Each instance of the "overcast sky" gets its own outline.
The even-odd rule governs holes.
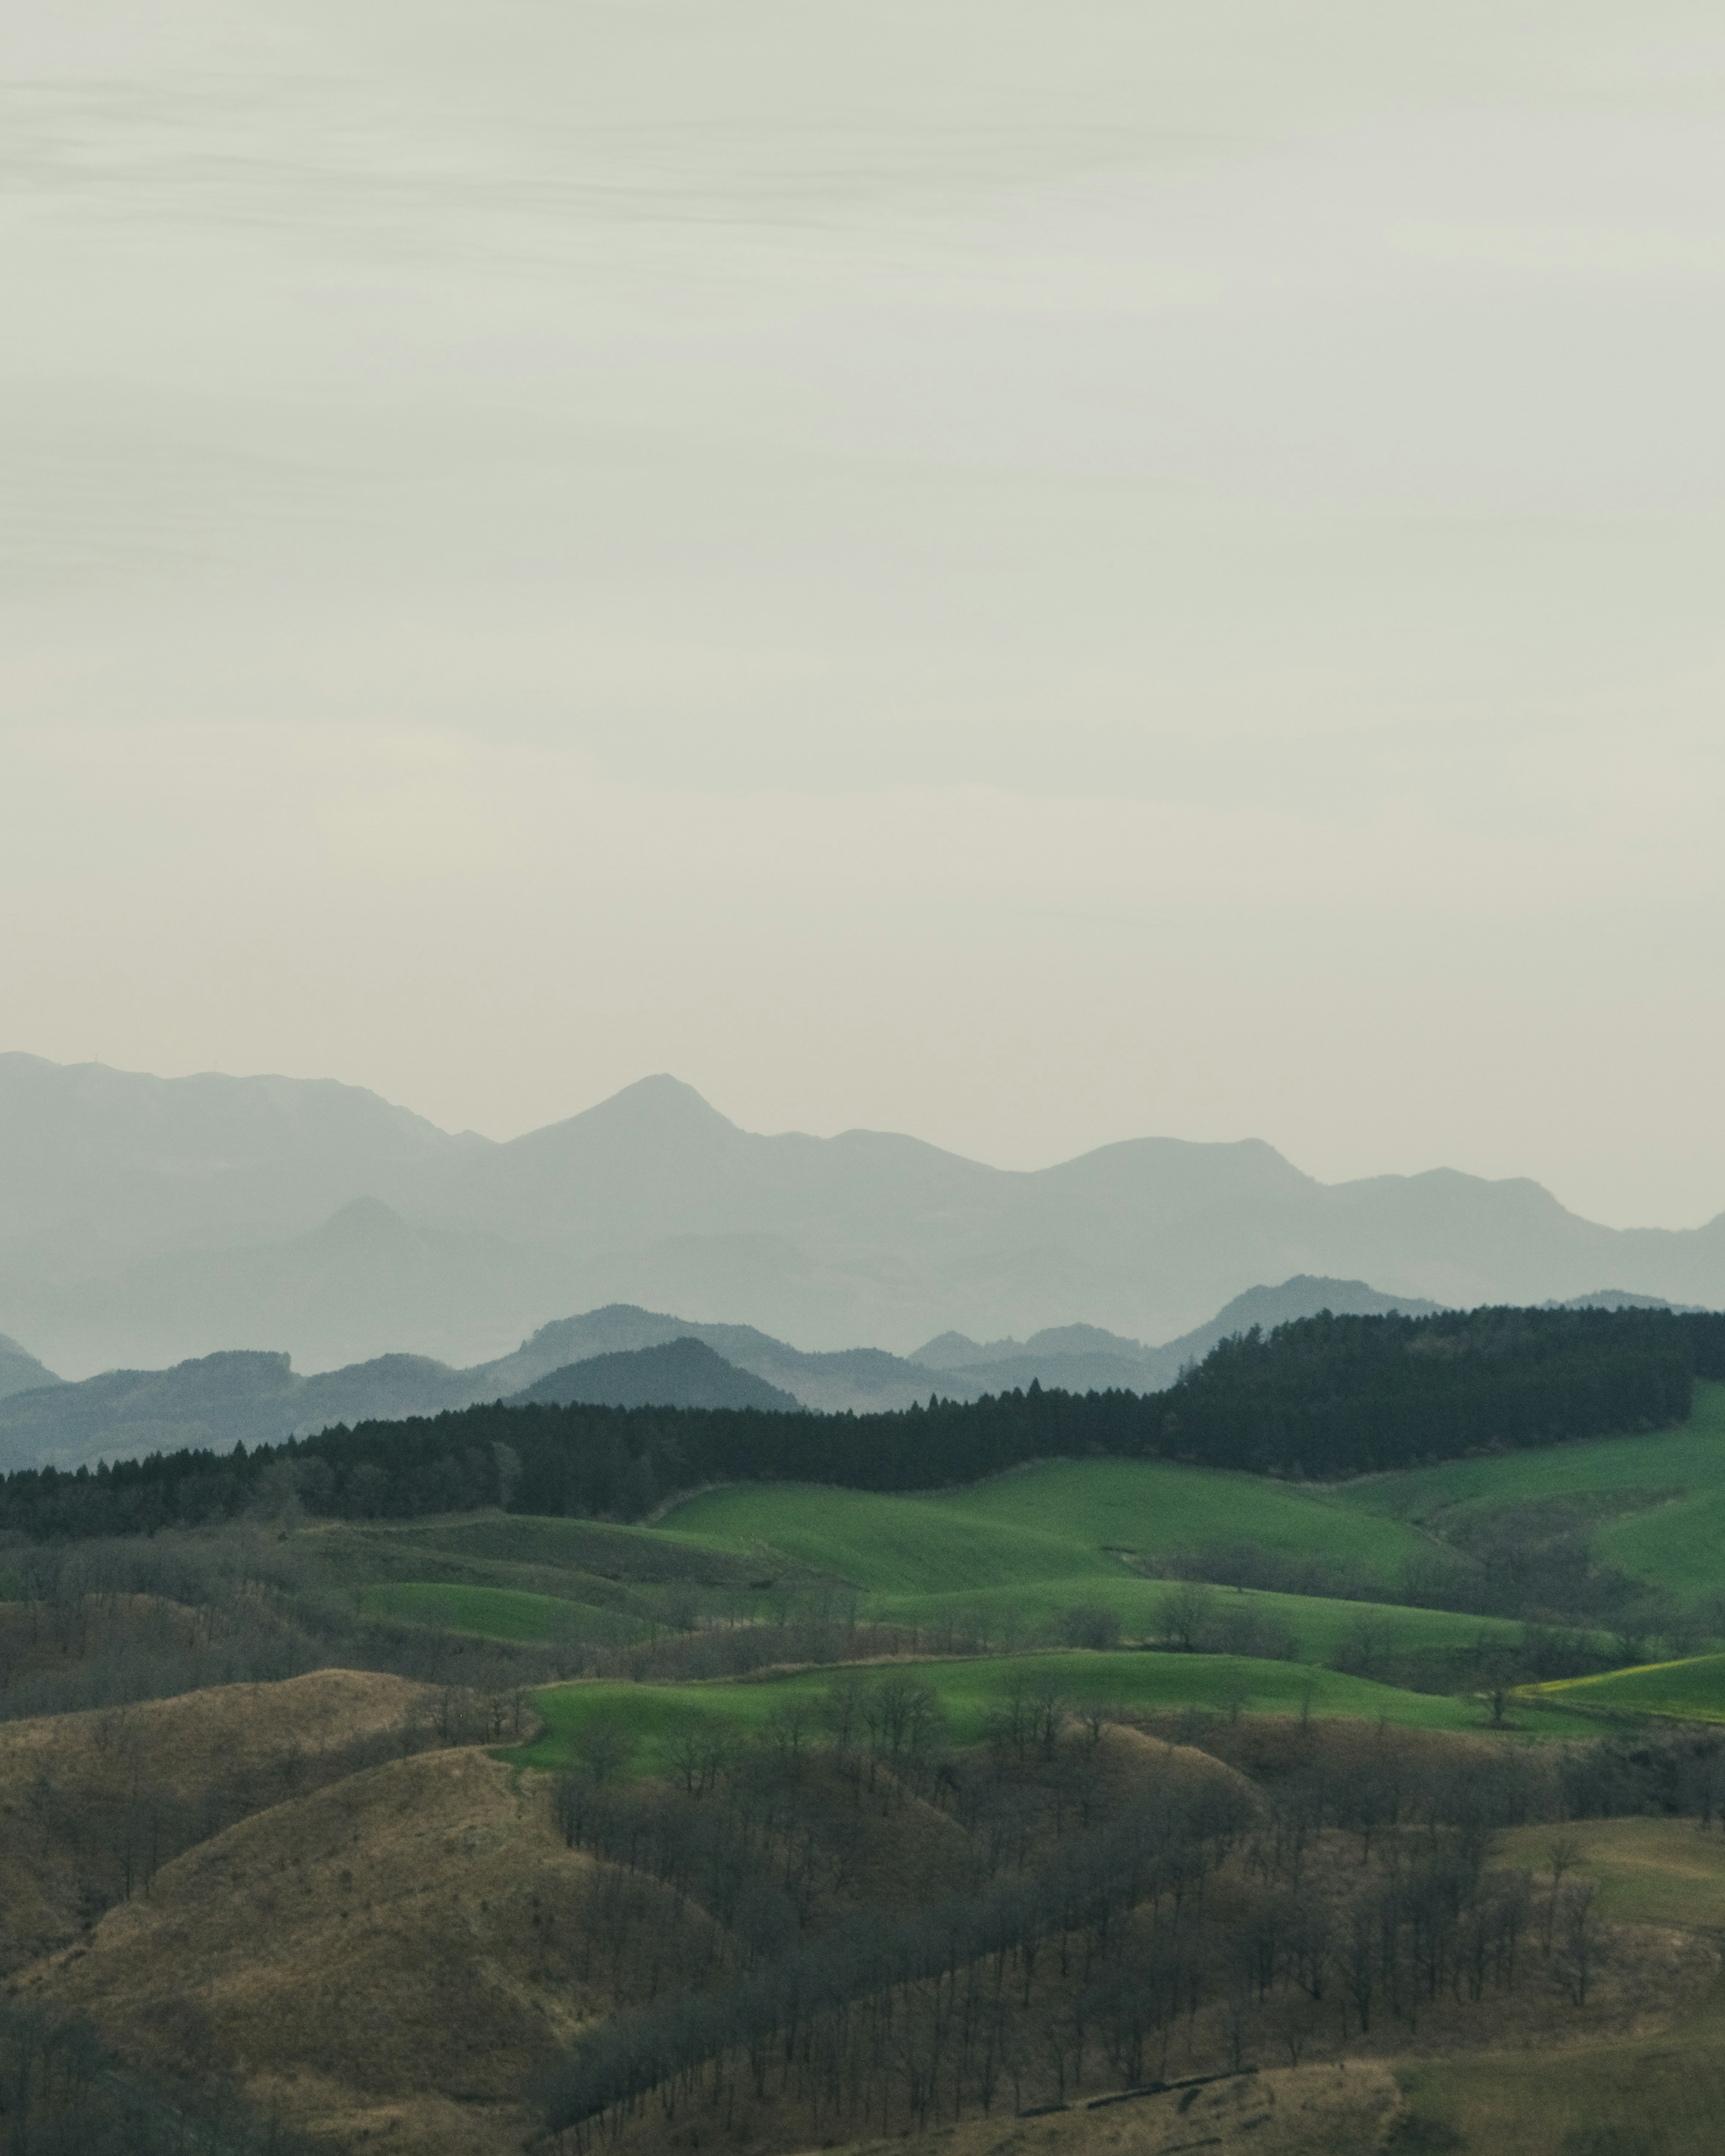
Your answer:
[[[1725,742],[1725,32],[1717,7],[1654,0],[0,0],[0,1046],[162,1071],[275,1070],[361,1081],[449,1125],[507,1136],[670,1069],[750,1128],[901,1127],[1002,1165],[1034,1166],[1122,1136],[1262,1137],[1324,1178],[1440,1165],[1537,1178],[1596,1219],[1688,1225],[1725,1209],[1721,800]]]

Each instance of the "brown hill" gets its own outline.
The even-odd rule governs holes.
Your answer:
[[[331,1782],[379,1757],[433,1743],[439,1699],[429,1689],[387,1675],[328,1670],[280,1682],[215,1687],[172,1699],[0,1723],[0,1934],[7,1969],[68,1943],[113,1902],[146,1890],[151,1874],[187,1847],[295,1793]]]
[[[1343,2069],[1332,2064],[1225,2078],[1209,2087],[1095,2107],[1081,2101],[1059,2113],[1036,2118],[978,2118],[926,2137],[856,2145],[846,2156],[1174,2156],[1174,2151],[1205,2151],[1217,2156],[1376,2156],[1387,2148],[1437,2148],[1439,2143],[1386,2138],[1405,2107],[1392,2071],[1375,2061],[1350,2061]]]
[[[385,2147],[456,2156],[516,2148],[534,2123],[521,2092],[582,2022],[618,2005],[606,1933],[623,1928],[601,1895],[610,1870],[567,1849],[551,1830],[542,1781],[521,1776],[480,1752],[462,1748],[398,1758],[245,1820],[162,1869],[151,1893],[110,1911],[88,1940],[28,1971],[20,1987],[27,1999],[90,2019],[128,2065],[147,2074],[234,2076],[259,2104],[337,2147],[367,2137]],[[629,1998],[651,1964],[668,1984],[706,1921],[644,1881],[630,1881]]]

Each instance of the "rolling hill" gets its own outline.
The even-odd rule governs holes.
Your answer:
[[[648,1406],[753,1409],[795,1411],[800,1404],[793,1396],[732,1365],[699,1340],[685,1337],[661,1345],[598,1356],[556,1369],[511,1398],[511,1404],[588,1403],[629,1407]]]
[[[1158,1137],[1127,1141],[1035,1172],[1004,1172],[896,1134],[855,1130],[830,1138],[745,1132],[674,1078],[648,1078],[580,1115],[504,1143],[447,1132],[357,1088],[280,1078],[156,1077],[0,1055],[0,1326],[75,1375],[122,1362],[160,1363],[267,1339],[315,1368],[399,1349],[478,1363],[568,1309],[619,1301],[680,1310],[711,1326],[751,1323],[824,1350],[863,1338],[904,1348],[948,1329],[983,1342],[1084,1323],[1134,1342],[1181,1336],[1255,1283],[1303,1274],[1373,1282],[1386,1296],[1460,1304],[1573,1298],[1609,1281],[1635,1293],[1712,1304],[1725,1301],[1725,1216],[1697,1230],[1613,1230],[1578,1218],[1531,1181],[1489,1182],[1447,1170],[1323,1185],[1258,1140],[1204,1145]]]

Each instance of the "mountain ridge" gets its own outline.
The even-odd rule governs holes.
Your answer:
[[[680,1311],[703,1325],[752,1325],[810,1352],[839,1353],[860,1338],[901,1352],[949,1328],[984,1342],[1082,1322],[1138,1342],[1176,1340],[1254,1283],[1302,1275],[1379,1283],[1379,1292],[1450,1305],[1565,1300],[1612,1279],[1626,1291],[1693,1304],[1725,1304],[1725,1214],[1696,1229],[1613,1229],[1584,1220],[1528,1178],[1491,1181],[1447,1168],[1322,1184],[1260,1138],[1210,1144],[1161,1137],[1122,1140],[1040,1169],[1000,1170],[900,1134],[853,1129],[832,1138],[745,1132],[680,1080],[658,1073],[576,1115],[505,1142],[449,1132],[360,1087],[274,1077],[167,1079],[0,1055],[0,1327],[74,1377],[114,1366],[185,1360],[248,1337],[282,1342],[303,1368],[325,1371],[388,1353],[415,1353],[465,1367],[499,1357],[561,1312],[620,1303]]]

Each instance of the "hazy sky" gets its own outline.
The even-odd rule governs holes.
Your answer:
[[[508,1136],[667,1068],[752,1128],[898,1127],[1004,1165],[1034,1165],[1124,1135],[1261,1136],[1324,1178],[1437,1165],[1536,1176],[1595,1218],[1686,1225],[1724,1209],[1725,921],[1725,28],[1717,7],[1651,0],[0,0],[0,1046],[165,1071],[271,1069],[362,1081],[448,1124]]]

